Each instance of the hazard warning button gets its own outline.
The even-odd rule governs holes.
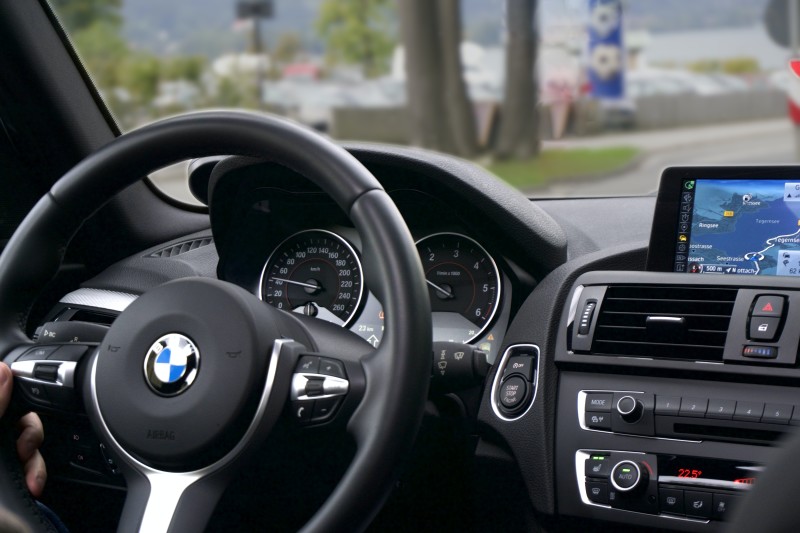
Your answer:
[[[757,297],[753,306],[751,316],[758,317],[783,317],[785,298],[784,296],[776,295],[761,295]]]

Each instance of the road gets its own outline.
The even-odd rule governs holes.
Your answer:
[[[788,120],[771,120],[718,126],[608,135],[591,138],[545,143],[545,148],[600,148],[612,146],[633,146],[639,148],[643,154],[639,164],[620,174],[599,179],[569,180],[530,192],[531,197],[588,196],[645,194],[656,191],[662,170],[667,166],[680,165],[792,164],[799,162],[794,150],[794,131]]]

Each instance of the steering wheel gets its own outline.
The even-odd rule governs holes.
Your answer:
[[[169,282],[144,293],[120,314],[99,346],[89,346],[81,360],[55,360],[59,390],[81,395],[95,431],[113,452],[129,488],[119,526],[120,531],[194,531],[204,529],[223,490],[241,465],[257,451],[280,416],[312,398],[332,398],[338,403],[337,420],[357,445],[353,460],[331,495],[305,526],[306,531],[360,530],[368,525],[392,484],[400,461],[411,446],[423,413],[431,365],[431,312],[421,264],[412,238],[398,210],[376,179],[349,153],[319,135],[283,119],[244,112],[213,111],[189,114],[163,120],[123,135],[83,160],[55,184],[23,221],[0,257],[0,356],[12,365],[16,377],[29,376],[36,364],[35,345],[23,333],[27,313],[40,288],[56,274],[67,245],[85,220],[117,193],[151,171],[188,158],[224,154],[267,157],[306,176],[331,196],[349,217],[362,237],[365,281],[385,308],[385,332],[378,350],[347,330],[273,308],[237,286],[216,279],[190,278]],[[0,446],[0,503],[20,515],[34,530],[46,527],[27,493],[10,443],[11,431],[6,419]],[[327,361],[335,373],[313,365]]]

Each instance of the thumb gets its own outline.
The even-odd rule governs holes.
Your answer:
[[[0,417],[2,417],[7,408],[11,398],[13,382],[13,377],[10,368],[4,363],[0,362]]]

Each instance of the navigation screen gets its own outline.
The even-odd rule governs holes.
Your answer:
[[[682,183],[678,220],[675,271],[692,273],[796,276],[800,275],[800,181],[767,180],[684,179]]]

